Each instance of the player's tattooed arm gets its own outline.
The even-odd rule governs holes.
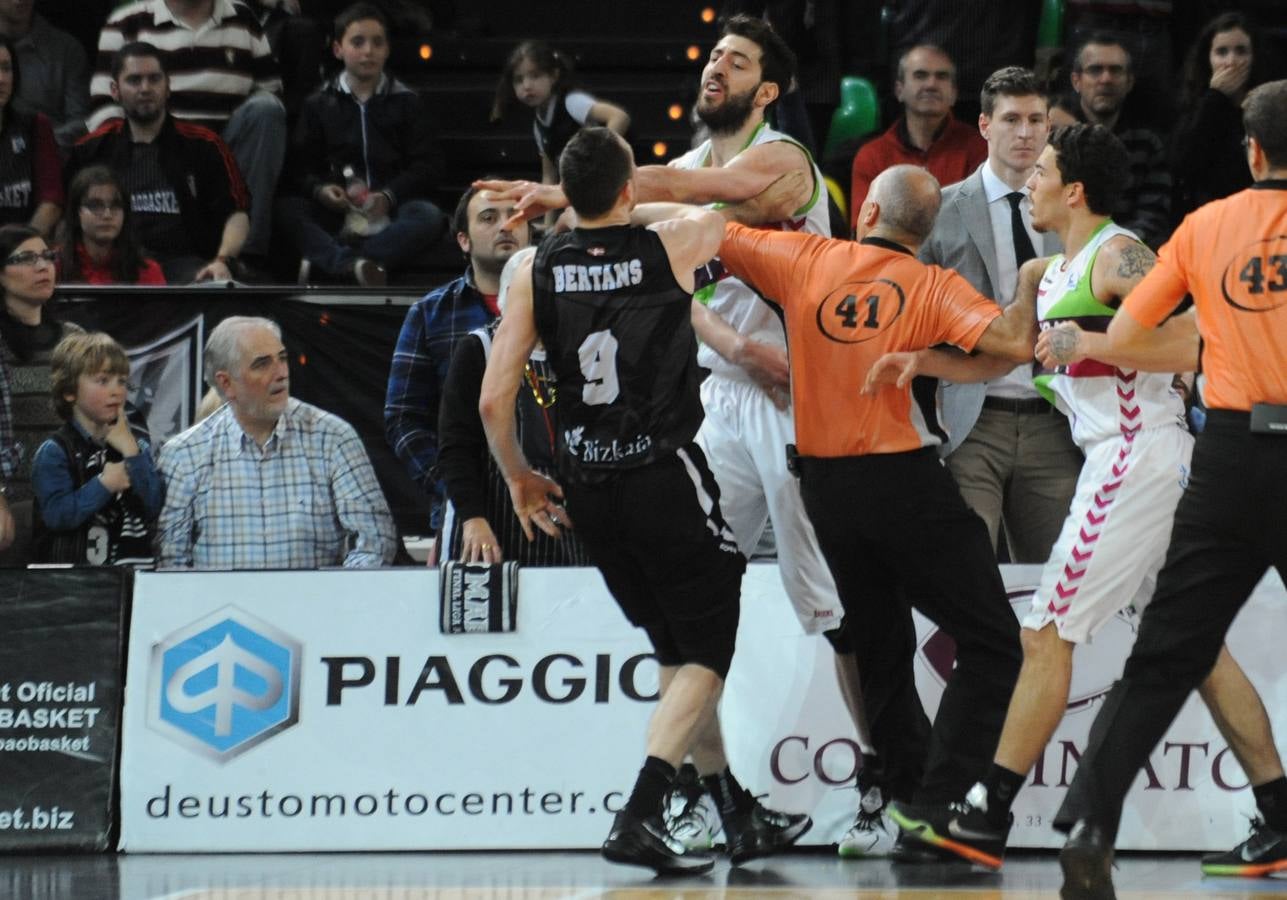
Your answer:
[[[1128,281],[1137,282],[1152,269],[1156,261],[1156,255],[1145,245],[1133,242],[1121,250],[1116,273],[1118,277]]]

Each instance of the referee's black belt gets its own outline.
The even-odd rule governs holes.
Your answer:
[[[1043,398],[1032,398],[1020,399],[989,396],[985,396],[983,403],[983,408],[992,410],[1024,415],[1053,414],[1058,411],[1053,405]]]

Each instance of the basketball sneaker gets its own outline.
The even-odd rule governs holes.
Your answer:
[[[769,809],[756,800],[749,810],[724,816],[723,824],[728,853],[733,864],[737,865],[776,853],[789,847],[808,831],[813,821],[807,814],[790,814]]]
[[[1005,827],[1000,829],[990,823],[986,814],[986,792],[981,784],[976,784],[969,792],[963,802],[917,804],[895,801],[889,805],[889,814],[905,836],[933,846],[973,863],[992,869],[1000,869],[1003,863],[1005,845],[1014,817],[1009,815]]]
[[[1203,874],[1217,876],[1260,877],[1287,870],[1287,836],[1268,825],[1261,817],[1254,817],[1251,822],[1251,832],[1248,838],[1227,852],[1207,855],[1202,858],[1201,867]]]
[[[687,763],[680,767],[672,787],[663,806],[663,817],[668,833],[683,846],[690,850],[711,850],[716,848],[720,829],[719,817],[713,800],[703,786],[695,768]]]
[[[700,875],[710,871],[714,865],[714,857],[708,853],[688,852],[666,832],[659,812],[641,819],[624,809],[617,814],[610,832],[601,849],[602,856],[612,862],[653,869],[659,875]]]
[[[838,855],[844,858],[886,857],[891,854],[897,835],[897,829],[888,818],[882,792],[879,786],[873,786],[861,794],[859,808],[854,822],[838,843]]]

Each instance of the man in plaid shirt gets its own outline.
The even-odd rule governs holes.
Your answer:
[[[227,403],[211,416],[164,444],[158,465],[166,484],[166,499],[157,526],[157,568],[238,569],[304,569],[328,566],[375,567],[391,563],[397,541],[392,517],[360,438],[351,426],[334,415],[290,397],[288,362],[278,325],[263,318],[231,317],[215,327],[205,347],[205,377]]]

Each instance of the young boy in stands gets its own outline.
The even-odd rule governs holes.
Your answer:
[[[303,107],[288,156],[285,190],[293,195],[278,200],[276,216],[282,232],[303,256],[299,281],[307,283],[314,268],[325,275],[365,286],[384,285],[389,270],[421,254],[445,232],[446,216],[426,198],[440,171],[440,158],[423,103],[414,91],[384,71],[390,50],[385,14],[370,3],[360,2],[345,9],[335,20],[333,52],[345,69],[310,96]]]
[[[82,565],[146,565],[152,562],[152,531],[163,500],[161,481],[148,451],[148,442],[132,434],[125,412],[129,362],[123,348],[107,334],[78,332],[61,339],[51,356],[53,402],[65,424],[41,444],[33,460],[32,480],[36,503],[33,561]]]

